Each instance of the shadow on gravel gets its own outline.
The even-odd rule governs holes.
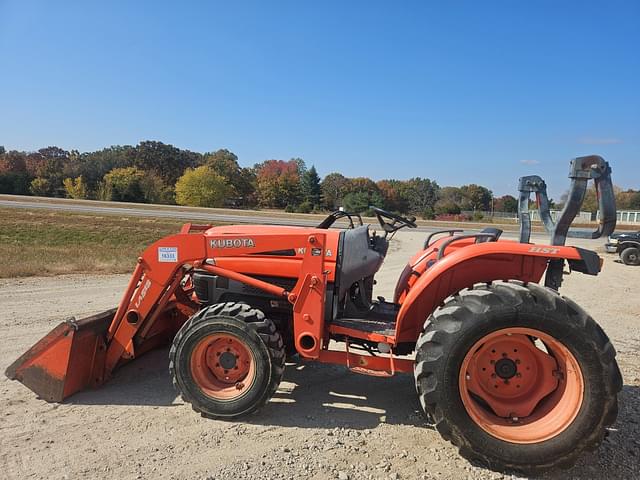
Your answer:
[[[427,421],[419,406],[412,375],[398,374],[391,378],[371,377],[350,372],[344,367],[307,362],[296,364],[288,364],[284,376],[284,381],[271,401],[255,417],[250,417],[247,421],[254,424],[304,428],[330,428],[341,427],[355,429],[371,429],[382,423],[428,427]]]
[[[372,429],[382,423],[432,428],[419,406],[412,376],[407,374],[398,374],[391,378],[370,377],[349,372],[344,367],[304,362],[297,364],[287,364],[284,380],[271,401],[256,414],[241,421],[257,425],[305,428],[329,428]],[[616,424],[610,430],[608,436],[596,452],[584,454],[572,469],[548,474],[541,478],[552,480],[605,478],[611,480],[637,478],[640,461],[640,386],[625,385],[620,396],[620,410]],[[149,353],[118,370],[112,379],[101,388],[78,393],[65,402],[70,404],[105,405],[176,406],[182,404],[172,386],[168,371],[168,349],[160,349]]]
[[[88,405],[131,405],[154,406],[175,406],[181,404],[181,401],[174,403],[177,395],[174,389],[169,375],[168,360],[168,348],[162,348],[147,353],[129,364],[125,365],[114,372],[114,376],[101,387],[97,389],[80,392],[67,399],[64,403]]]

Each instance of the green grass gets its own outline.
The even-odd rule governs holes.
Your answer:
[[[0,278],[68,273],[129,273],[134,269],[136,259],[145,248],[158,239],[178,232],[184,222],[176,220],[163,220],[118,216],[99,216],[19,209],[0,209]]]

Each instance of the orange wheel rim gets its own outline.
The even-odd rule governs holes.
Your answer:
[[[583,375],[576,359],[566,346],[551,336],[535,329],[527,328],[506,328],[490,333],[475,343],[463,359],[459,377],[459,388],[462,401],[471,419],[486,432],[499,439],[513,443],[527,444],[542,442],[558,435],[570,425],[578,414],[583,403],[584,387]]]
[[[237,399],[247,392],[255,379],[256,374],[255,361],[253,354],[243,341],[234,335],[225,333],[209,335],[200,340],[193,350],[190,365],[193,379],[204,394],[216,400],[228,401]]]

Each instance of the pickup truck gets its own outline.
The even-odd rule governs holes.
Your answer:
[[[636,232],[613,232],[608,238],[608,243],[605,244],[606,251],[610,253],[618,253],[623,263],[629,265],[640,266],[640,231]]]

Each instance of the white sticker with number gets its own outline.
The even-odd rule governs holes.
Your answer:
[[[178,261],[178,247],[158,247],[158,262],[177,263]]]

